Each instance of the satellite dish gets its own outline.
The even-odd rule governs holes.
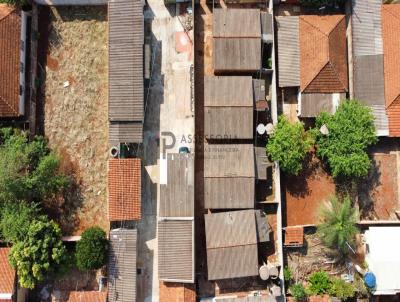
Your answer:
[[[268,135],[271,135],[274,131],[274,127],[272,123],[268,123],[266,126],[266,131]]]
[[[259,123],[256,129],[258,134],[263,135],[266,133],[267,129],[265,125],[261,123],[260,125]]]

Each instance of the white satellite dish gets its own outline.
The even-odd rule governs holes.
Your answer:
[[[262,135],[266,133],[267,129],[265,125],[261,123],[260,125],[259,123],[256,129],[258,134]]]

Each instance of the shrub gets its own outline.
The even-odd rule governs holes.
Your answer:
[[[283,273],[284,277],[284,281],[287,282],[288,282],[292,281],[293,277],[293,275],[291,269],[287,266],[285,266],[284,269]]]
[[[295,123],[291,123],[285,116],[280,116],[273,134],[269,138],[266,148],[268,154],[273,161],[278,161],[282,170],[290,174],[297,175],[302,169],[305,157],[312,147],[314,142],[313,138],[309,133],[304,130],[303,124],[299,122]]]
[[[332,278],[331,283],[332,281],[331,289],[330,287],[329,294],[330,296],[340,298],[338,299],[346,300],[355,296],[355,290],[352,284],[348,283],[341,279],[337,278]]]
[[[306,290],[303,285],[304,284],[298,283],[291,285],[289,289],[290,294],[294,297],[296,301],[304,301],[307,297],[308,296]]]
[[[374,118],[371,112],[371,109],[354,100],[342,102],[335,114],[331,115],[324,113],[320,114],[316,120],[317,132],[317,155],[327,161],[332,171],[333,178],[358,178],[367,176],[371,165],[371,161],[366,153],[367,147],[377,142],[374,123]],[[318,130],[323,124],[328,128],[329,134],[325,135],[321,134]]]
[[[322,223],[317,228],[317,232],[322,241],[329,247],[334,248],[338,248],[342,253],[347,253],[348,249],[347,243],[348,244],[353,247],[355,236],[359,231],[356,225],[358,218],[358,213],[356,208],[352,206],[350,199],[347,195],[341,203],[337,198],[332,198],[327,206],[321,210]]]
[[[106,237],[106,233],[99,227],[93,227],[88,229],[83,232],[81,240],[77,243],[76,250],[76,256],[77,266],[80,270],[85,271],[96,269],[98,269],[105,265],[106,261],[108,242]]]
[[[320,271],[312,273],[308,279],[309,284],[308,289],[310,295],[323,295],[329,293],[330,288],[331,290],[332,283],[327,273],[323,271]]]
[[[18,242],[12,246],[9,256],[9,260],[11,264],[16,270],[21,287],[33,289],[38,281],[42,281],[51,274],[57,271],[57,267],[65,261],[66,257],[66,250],[61,240],[61,231],[58,225],[52,221],[34,220],[29,226],[27,234],[23,241]]]

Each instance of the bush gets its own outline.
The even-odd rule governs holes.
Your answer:
[[[317,155],[327,162],[331,168],[333,177],[345,179],[367,177],[371,162],[366,151],[368,146],[375,144],[377,140],[374,123],[374,118],[369,107],[367,107],[354,100],[342,102],[335,114],[331,115],[324,113],[320,114],[316,120],[317,132]],[[318,130],[322,125],[326,125],[329,132],[328,136],[321,134]]]
[[[34,288],[37,282],[45,280],[46,277],[56,272],[59,265],[65,262],[66,256],[66,250],[61,240],[61,231],[58,225],[52,221],[34,220],[29,226],[27,234],[23,241],[18,242],[14,244],[10,252],[9,257],[10,264],[15,268],[18,276],[21,287],[32,289]]]
[[[77,266],[80,270],[85,271],[96,269],[100,268],[106,264],[107,255],[108,243],[105,232],[101,228],[97,227],[93,227],[88,229],[83,232],[81,240],[77,243],[76,252],[76,256]]]
[[[302,123],[298,122],[293,124],[284,116],[280,116],[276,127],[273,134],[269,138],[266,148],[268,154],[273,161],[278,161],[282,170],[290,174],[297,175],[302,169],[305,157],[312,147],[314,143],[313,137],[309,133],[305,131]]]
[[[332,278],[331,283],[332,281],[331,289],[330,287],[329,294],[330,296],[338,298],[342,300],[346,300],[355,296],[355,290],[352,284],[348,283],[341,279],[337,278]]]
[[[308,279],[309,285],[307,289],[308,289],[310,295],[321,295],[328,294],[331,288],[332,284],[332,283],[327,273],[323,271],[320,271],[312,273]]]
[[[287,266],[285,266],[284,269],[283,273],[284,277],[284,281],[287,282],[288,282],[292,281],[293,277],[293,275],[291,269]]]
[[[308,295],[307,294],[306,290],[303,285],[304,284],[299,283],[295,283],[297,284],[292,285],[289,289],[290,294],[294,297],[296,301],[302,301],[306,299]]]

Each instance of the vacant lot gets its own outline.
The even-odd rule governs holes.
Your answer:
[[[43,68],[46,77],[42,80],[44,100],[42,99],[44,131],[51,147],[57,151],[62,158],[62,168],[74,177],[74,185],[66,193],[64,199],[57,204],[48,205],[49,211],[61,224],[65,233],[72,234],[78,234],[88,227],[96,224],[108,230],[106,185],[107,175],[108,131],[107,104],[107,12],[106,7],[63,7],[50,9],[39,16],[47,19],[47,27],[41,34],[41,43],[46,43],[47,51]]]

